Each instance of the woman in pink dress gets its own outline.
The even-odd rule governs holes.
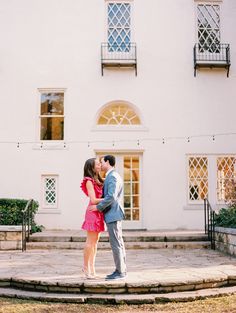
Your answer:
[[[81,184],[81,188],[83,191],[90,199],[86,212],[84,221],[82,225],[82,229],[87,231],[87,236],[85,245],[84,250],[84,264],[82,270],[86,278],[96,278],[95,265],[95,261],[97,249],[97,244],[99,240],[100,232],[104,231],[104,217],[102,212],[96,211],[90,211],[89,208],[91,204],[98,204],[102,199],[103,180],[100,175],[101,168],[101,164],[99,160],[95,158],[91,158],[86,161],[84,167],[84,178]]]

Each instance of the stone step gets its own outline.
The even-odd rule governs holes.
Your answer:
[[[208,241],[207,235],[203,233],[189,234],[176,234],[178,233],[170,234],[166,233],[159,234],[153,233],[153,234],[142,232],[142,236],[137,232],[132,233],[125,232],[123,237],[125,242],[180,242],[185,241],[183,242],[204,241]],[[79,235],[64,235],[63,233],[59,233],[55,235],[47,235],[47,233],[38,233],[31,235],[30,242],[86,242],[86,236],[84,233]],[[107,233],[103,233],[100,238],[100,242],[108,242],[109,240]]]
[[[104,304],[126,304],[130,305],[137,304],[150,304],[168,302],[180,302],[193,301],[201,299],[223,296],[231,295],[236,293],[236,287],[224,287],[220,288],[213,288],[194,291],[182,292],[178,292],[162,294],[154,294],[140,295],[132,294],[122,295],[118,294],[110,295],[96,295],[92,294],[88,295],[81,295],[70,293],[48,293],[37,291],[32,292],[32,291],[21,290],[12,288],[0,288],[0,297],[15,298],[29,300],[34,300],[50,302],[71,303],[90,303],[97,304],[95,303]]]
[[[102,277],[95,279],[87,280],[82,277],[79,277],[75,280],[66,280],[60,276],[51,278],[45,277],[44,279],[37,277],[33,279],[12,277],[0,279],[0,288],[10,288],[36,292],[68,294],[76,294],[81,296],[96,295],[117,295],[119,294],[124,296],[129,295],[140,294],[161,294],[173,292],[194,291],[205,289],[227,287],[236,287],[236,281],[235,272],[226,269],[225,273],[221,272],[208,273],[210,275],[199,275],[188,277],[179,276],[173,277],[164,276],[159,276],[159,279],[155,279],[148,281],[137,279],[137,275],[133,273],[128,274],[127,278],[114,281],[107,281]]]
[[[125,246],[127,250],[134,249],[191,249],[200,249],[204,248],[206,249],[210,248],[210,243],[207,241],[196,241],[188,242],[190,241],[183,242],[185,241],[163,242],[139,242],[135,241],[133,242],[125,242]],[[63,241],[59,242],[50,242],[46,241],[46,242],[40,241],[42,242],[27,242],[27,250],[40,249],[73,249],[82,250],[84,247],[84,242],[67,242]],[[110,246],[109,242],[98,242],[98,250],[110,250]]]

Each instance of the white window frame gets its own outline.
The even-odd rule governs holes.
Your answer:
[[[132,131],[136,132],[138,131],[145,132],[149,130],[145,125],[143,116],[138,108],[131,103],[127,101],[121,100],[114,100],[107,103],[100,108],[97,113],[95,117],[94,122],[92,129],[92,131],[96,131],[111,132],[117,131],[121,132],[123,131],[127,132],[128,131]],[[132,109],[140,119],[140,124],[138,125],[133,124],[125,125],[120,124],[114,125],[106,125],[98,124],[98,121],[100,116],[103,111],[111,105],[118,103],[116,104],[122,104],[126,105]]]
[[[104,22],[105,27],[104,38],[104,42],[107,42],[108,44],[108,31],[109,27],[108,20],[108,5],[111,3],[129,3],[130,5],[130,22],[131,20],[130,27],[130,31],[131,33],[130,38],[130,42],[134,42],[134,26],[133,28],[134,22],[134,16],[133,12],[134,8],[133,1],[135,0],[105,0],[105,15],[104,13],[105,19],[105,24]]]
[[[214,5],[219,5],[220,9],[219,15],[220,21],[220,43],[224,42],[222,40],[222,6],[222,4],[223,0],[210,0],[206,1],[202,0],[195,0],[195,33],[196,43],[199,43],[198,34],[198,6],[199,4]]]
[[[225,200],[219,200],[218,197],[218,169],[217,162],[218,158],[231,158],[231,157],[236,159],[236,154],[217,154],[215,157],[215,163],[216,179],[216,191],[215,200],[217,205],[224,205],[226,203]]]
[[[94,154],[96,157],[99,156],[109,154],[115,155],[117,160],[116,165],[116,170],[121,176],[123,180],[123,163],[122,161],[124,156],[127,155],[133,157],[139,157],[139,173],[140,177],[139,182],[139,220],[124,220],[123,223],[123,228],[126,229],[140,229],[143,227],[145,210],[144,208],[143,197],[143,156],[145,151],[141,149],[120,149],[116,150],[116,149],[111,150],[103,149],[94,149]],[[122,192],[122,200],[123,198],[124,194]]]
[[[220,201],[218,200],[217,191],[217,173],[218,169],[217,164],[217,159],[220,157],[235,157],[236,159],[236,154],[234,153],[218,153],[208,154],[201,153],[203,154],[186,154],[186,206],[183,207],[186,209],[201,209],[202,211],[203,205],[203,201],[201,200],[190,200],[189,197],[189,158],[192,157],[207,157],[208,161],[208,199],[213,208],[218,209],[219,209],[226,206],[226,205],[225,201]]]
[[[54,209],[52,210],[58,209],[58,187],[59,175],[57,174],[42,174],[41,177],[41,208],[44,209]],[[51,178],[55,179],[55,186],[56,200],[54,204],[52,205],[48,205],[45,200],[45,193],[46,189],[45,184],[45,179],[47,179],[47,178],[51,179]]]
[[[37,131],[36,133],[37,135],[36,141],[40,142],[40,146],[34,147],[35,148],[47,148],[49,143],[61,143],[66,141],[66,122],[65,124],[66,116],[66,105],[65,107],[66,99],[66,88],[38,88],[38,95],[37,108],[38,116]],[[60,140],[41,140],[40,135],[41,137],[41,117],[42,119],[41,110],[41,94],[43,94],[44,93],[63,93],[64,95],[64,99],[63,108],[64,114],[62,115],[53,115],[54,118],[55,117],[63,117],[64,121],[64,126],[63,131],[64,129],[63,136],[64,138]],[[63,147],[59,145],[55,147],[61,149]],[[45,115],[42,117],[53,117],[49,116]]]
[[[197,155],[188,154],[186,159],[187,167],[187,204],[190,205],[202,205],[204,201],[203,199],[199,200],[191,200],[189,196],[190,177],[189,174],[189,159],[192,158],[207,158],[207,168],[208,174],[207,178],[208,188],[208,198],[209,196],[209,156],[206,154],[195,154]]]

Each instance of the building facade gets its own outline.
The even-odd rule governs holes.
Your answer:
[[[51,229],[80,229],[88,200],[80,189],[85,159],[111,152],[117,159],[116,169],[124,179],[124,204],[126,215],[124,229],[200,229],[204,228],[203,199],[207,197],[213,207],[221,207],[227,195],[227,182],[235,177],[236,167],[236,35],[236,0],[199,1],[189,0],[91,0],[2,0],[0,7],[0,29],[2,41],[0,52],[0,100],[2,116],[0,127],[1,169],[0,182],[1,197],[35,199],[40,203],[37,222]]]

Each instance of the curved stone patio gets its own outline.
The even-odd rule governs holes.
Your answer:
[[[112,256],[110,251],[99,251],[97,257],[97,271],[100,277],[95,280],[88,280],[84,279],[81,269],[83,256],[82,251],[74,250],[33,250],[22,253],[17,251],[7,252],[0,252],[0,295],[4,296],[4,292],[9,291],[8,296],[17,296],[17,292],[12,291],[18,289],[18,297],[19,295],[19,289],[27,291],[33,292],[36,297],[37,292],[42,292],[46,298],[51,294],[52,299],[56,292],[59,299],[64,297],[68,298],[69,294],[74,294],[73,300],[77,294],[77,299],[103,299],[102,301],[114,300],[119,295],[123,300],[135,295],[153,300],[163,298],[163,294],[181,292],[197,292],[196,296],[204,289],[216,288],[223,287],[236,286],[236,259],[222,254],[216,251],[201,249],[190,250],[162,249],[157,250],[127,250],[128,277],[124,280],[114,281],[110,282],[105,280],[105,276],[113,271],[114,268]],[[235,292],[231,287],[230,293]],[[214,290],[212,294],[218,294]]]

